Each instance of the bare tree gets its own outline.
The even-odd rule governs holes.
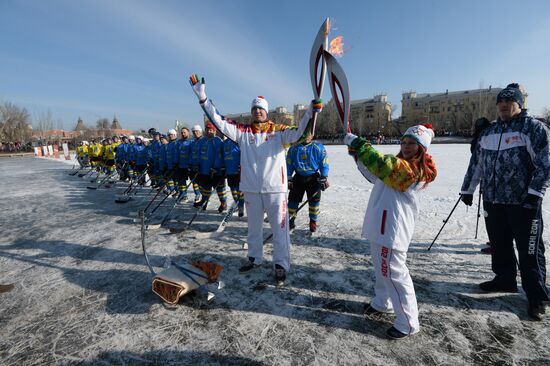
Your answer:
[[[32,132],[32,128],[29,123],[30,116],[25,108],[21,108],[9,102],[2,102],[0,105],[0,140],[5,141],[14,141],[25,142],[30,139]]]
[[[54,122],[52,114],[49,108],[46,112],[42,111],[38,113],[38,116],[35,125],[36,130],[40,131],[42,136],[45,131],[52,130],[54,127]]]

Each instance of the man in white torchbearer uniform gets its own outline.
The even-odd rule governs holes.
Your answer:
[[[290,264],[290,239],[288,226],[287,191],[288,184],[285,154],[285,147],[297,141],[303,136],[314,109],[317,113],[323,108],[320,100],[313,101],[311,106],[299,123],[298,127],[275,123],[268,119],[268,103],[266,99],[260,96],[253,99],[251,104],[252,124],[246,125],[226,118],[220,114],[213,104],[206,96],[204,79],[199,79],[198,75],[192,75],[189,80],[198,98],[201,106],[208,117],[224,135],[238,144],[241,151],[241,170],[240,187],[244,195],[248,221],[248,262],[240,268],[240,272],[247,272],[260,265],[263,259],[263,213],[266,212],[273,232],[273,260],[277,285],[284,283]]]

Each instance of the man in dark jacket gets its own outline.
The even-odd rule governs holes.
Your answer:
[[[519,266],[523,288],[529,301],[528,315],[535,320],[542,320],[545,312],[545,302],[550,299],[549,292],[546,286],[546,271],[542,231],[543,227],[541,212],[542,199],[550,181],[550,154],[549,149],[550,133],[549,128],[523,110],[524,98],[518,84],[510,84],[497,95],[498,119],[481,133],[477,146],[472,155],[468,169],[461,189],[462,201],[468,205],[472,204],[474,191],[481,179],[483,188],[483,204],[488,235],[492,246],[492,269],[495,274],[494,279],[479,285],[482,290],[488,292],[517,292],[516,276],[517,272],[517,261],[513,245],[515,241],[519,256]]]

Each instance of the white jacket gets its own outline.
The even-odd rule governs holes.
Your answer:
[[[406,191],[401,192],[392,188],[383,182],[369,171],[359,159],[357,165],[362,174],[374,185],[370,197],[365,215],[362,231],[362,237],[379,245],[405,252],[407,251],[414,232],[415,225],[415,221],[419,211],[418,202],[419,189],[423,186],[423,182],[413,184]]]
[[[285,155],[285,146],[296,142],[303,134],[311,117],[311,108],[305,113],[297,128],[281,124],[276,124],[271,121],[249,125],[242,124],[223,117],[208,98],[201,106],[208,117],[224,135],[237,143],[240,149],[241,166],[240,183],[239,187],[242,192],[261,193],[276,193],[287,192],[288,186],[287,171]]]

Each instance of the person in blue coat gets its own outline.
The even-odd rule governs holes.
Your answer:
[[[153,140],[150,144],[149,151],[149,163],[151,166],[151,185],[155,187],[158,186],[161,174],[159,165],[158,160],[159,162],[159,157],[160,151],[162,144],[160,140],[160,133],[156,131],[152,131]]]
[[[194,207],[200,207],[208,200],[212,192],[212,188],[215,187],[220,201],[220,205],[217,210],[221,213],[227,208],[226,200],[225,179],[223,169],[223,142],[221,138],[216,135],[216,128],[212,123],[208,123],[205,129],[206,135],[197,141],[199,153],[198,172],[197,178],[202,197],[201,201],[195,203]]]
[[[133,160],[135,163],[133,168],[134,172],[135,178],[139,178],[138,184],[142,185],[145,184],[145,177],[144,173],[147,166],[147,152],[146,147],[144,144],[144,139],[141,135],[136,138],[136,143],[133,147]]]
[[[289,190],[288,209],[291,217],[289,223],[291,229],[295,227],[296,212],[305,192],[309,201],[309,216],[310,220],[309,227],[311,232],[315,232],[318,226],[317,222],[320,209],[321,190],[322,191],[329,187],[328,179],[329,167],[327,160],[327,155],[325,147],[320,143],[313,141],[313,136],[310,132],[305,138],[303,142],[290,148],[287,153],[287,168],[288,176],[292,177],[289,181]],[[292,176],[293,172],[297,173]]]
[[[126,153],[128,145],[128,137],[123,135],[121,144],[117,146],[116,151],[115,160],[118,172],[119,172],[119,180],[122,181],[126,180],[128,177],[127,170],[128,172],[128,165],[126,157]]]
[[[199,155],[200,151],[199,146],[199,140],[203,137],[203,133],[201,125],[196,125],[192,127],[193,141],[189,144],[188,148],[189,164],[189,174],[191,177],[195,177],[195,181],[193,183],[193,189],[195,194],[195,198],[194,202],[196,203],[200,202],[201,198],[201,194],[200,189],[198,183],[198,178],[199,162],[200,160]]]
[[[190,136],[190,130],[186,127],[181,128],[181,138],[177,141],[178,147],[178,164],[176,174],[176,178],[178,182],[178,190],[183,193],[182,201],[187,203],[188,197],[187,199],[188,180],[191,179],[191,185],[195,180],[196,175],[190,176],[189,171],[189,146],[192,144],[193,140]]]
[[[166,145],[165,152],[166,171],[165,175],[167,180],[166,189],[167,187],[167,193],[171,194],[175,194],[177,189],[177,180],[176,176],[179,159],[179,146],[177,142],[177,132],[173,129],[168,130],[168,144]]]
[[[230,139],[226,139],[223,143],[223,154],[225,174],[233,198],[238,204],[238,213],[239,217],[244,217],[244,197],[242,193],[239,189],[240,177],[240,149],[237,143],[236,143]]]
[[[161,135],[160,138],[161,145],[160,145],[156,163],[158,166],[159,176],[159,180],[157,184],[157,187],[163,186],[165,184],[166,164],[166,147],[168,143],[168,139],[166,135]]]

